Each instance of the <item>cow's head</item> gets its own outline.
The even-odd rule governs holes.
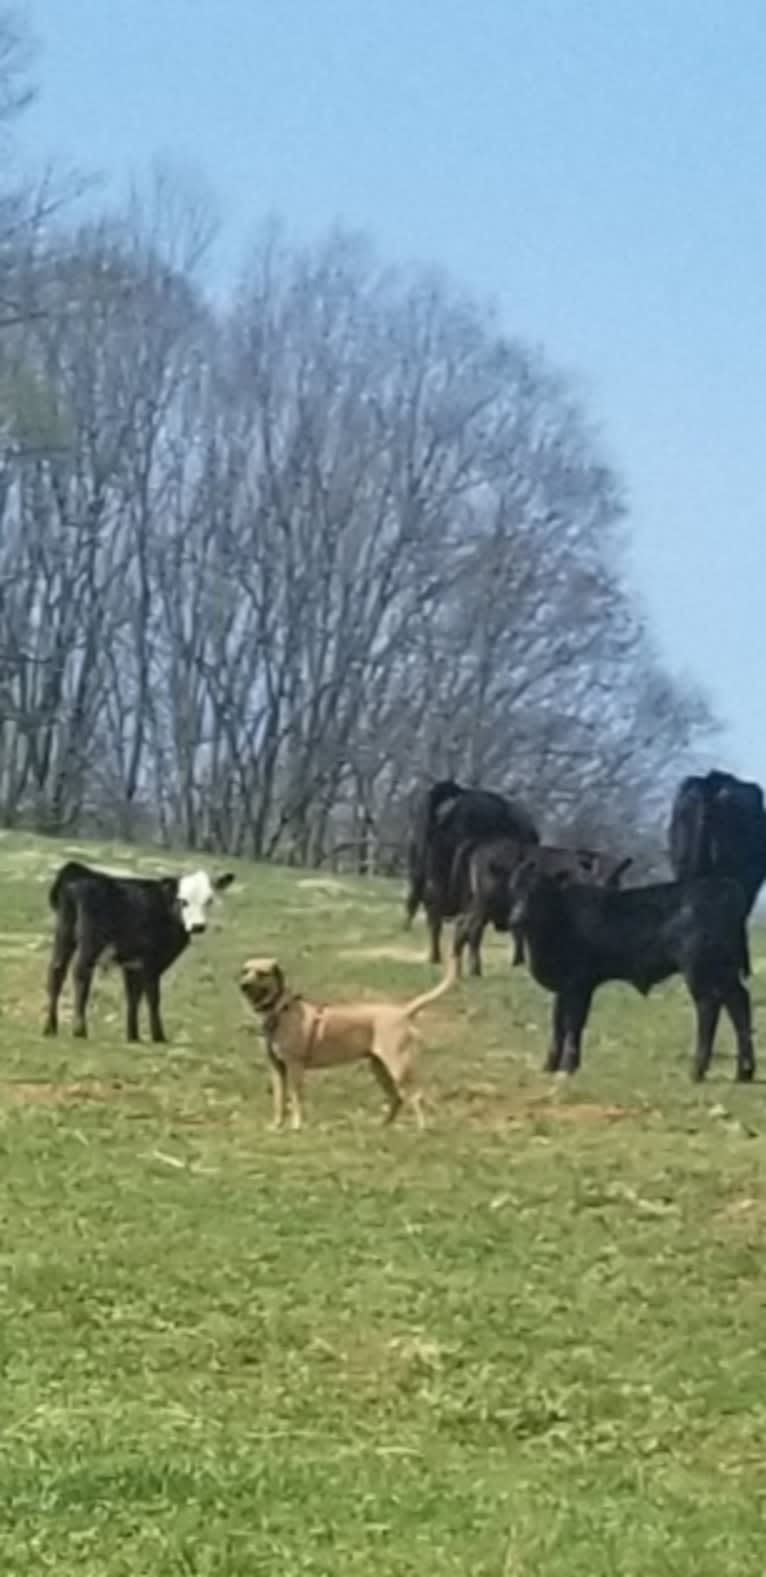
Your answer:
[[[522,927],[527,917],[529,897],[540,881],[540,864],[534,854],[530,854],[516,866],[510,877],[508,888],[508,922],[511,927]]]
[[[189,874],[181,876],[178,881],[177,894],[178,907],[182,924],[190,935],[199,934],[206,930],[210,908],[217,893],[221,892],[231,885],[235,877],[231,872],[213,879],[205,872],[201,870]]]
[[[555,895],[572,882],[572,871],[564,867],[547,874],[544,867],[544,848],[533,846],[511,874],[508,886],[508,915],[509,927],[523,930],[530,916],[530,910],[538,894]]]

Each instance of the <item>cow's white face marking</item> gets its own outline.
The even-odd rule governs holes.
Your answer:
[[[181,919],[186,931],[191,934],[205,932],[210,908],[214,898],[214,890],[211,880],[203,870],[180,877],[178,888],[178,897]]]
[[[205,932],[211,906],[217,894],[223,891],[233,883],[234,875],[230,873],[211,879],[206,872],[200,870],[183,876],[178,880],[177,897],[182,923],[189,934]]]

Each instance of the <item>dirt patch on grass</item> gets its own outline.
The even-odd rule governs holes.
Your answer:
[[[584,1102],[563,1102],[544,1096],[534,1096],[513,1100],[488,1084],[451,1088],[441,1098],[454,1104],[466,1103],[472,1110],[472,1115],[479,1115],[478,1108],[486,1108],[480,1115],[493,1121],[527,1123],[539,1121],[582,1123],[614,1122],[646,1116],[646,1109],[610,1103]]]
[[[748,1228],[762,1223],[766,1209],[766,1202],[762,1199],[755,1198],[750,1196],[743,1196],[732,1200],[712,1215],[713,1222],[728,1225],[735,1223],[739,1223]]]
[[[371,947],[367,946],[347,948],[338,951],[337,956],[349,959],[384,960],[393,962],[418,964],[422,962],[422,956],[420,952],[402,946],[392,945],[385,945],[378,947]]]
[[[630,1108],[613,1104],[583,1103],[581,1104],[544,1104],[529,1107],[526,1115],[533,1116],[552,1117],[556,1120],[568,1120],[578,1122],[614,1121],[638,1117],[644,1114],[641,1108]]]
[[[32,1105],[38,1104],[52,1105],[86,1101],[115,1101],[134,1091],[116,1081],[111,1083],[95,1080],[65,1084],[0,1081],[0,1100],[9,1104]]]
[[[306,877],[298,880],[296,884],[299,888],[311,890],[332,895],[351,896],[356,898],[356,891],[341,881],[331,878],[318,878]]]

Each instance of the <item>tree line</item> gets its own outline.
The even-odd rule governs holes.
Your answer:
[[[222,301],[204,286],[212,226],[206,204],[161,172],[119,209],[79,223],[68,193],[22,178],[0,190],[0,822],[60,833],[84,831],[319,864],[345,841],[383,868],[400,858],[410,794],[424,778],[444,775],[509,789],[526,799],[549,835],[638,848],[650,860],[675,782],[715,726],[704,698],[666,672],[624,571],[625,494],[571,385],[541,350],[516,337],[436,270],[388,267],[364,238],[335,229],[313,245],[296,244],[276,223],[265,224],[234,287]],[[0,9],[0,137],[26,104],[26,58],[10,12]]]

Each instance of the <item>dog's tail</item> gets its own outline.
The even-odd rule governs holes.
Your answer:
[[[421,1010],[441,997],[454,983],[458,976],[458,962],[455,954],[450,954],[445,976],[439,984],[428,992],[417,997],[403,1008],[404,1016],[409,1019],[414,1018]]]

